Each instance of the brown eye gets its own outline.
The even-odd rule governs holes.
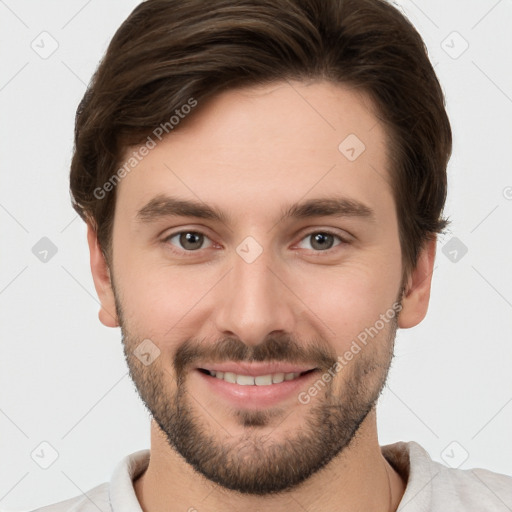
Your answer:
[[[316,249],[323,250],[330,249],[333,245],[333,235],[325,233],[318,233],[313,235],[309,235],[311,238],[312,243],[312,247]]]
[[[205,235],[199,232],[191,231],[181,231],[183,232],[176,233],[167,237],[165,241],[170,243],[176,247],[183,250],[188,251],[195,251],[202,248],[204,243],[205,239],[209,239]],[[177,244],[172,242],[173,239],[177,239]]]
[[[302,240],[301,243],[304,243],[304,241],[309,241],[310,247],[306,247],[302,246],[302,248],[311,249],[318,252],[326,251],[340,244],[345,242],[340,236],[333,233],[322,231],[318,231],[307,234]],[[339,241],[338,243],[334,243],[337,238]]]

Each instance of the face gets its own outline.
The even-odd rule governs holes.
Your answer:
[[[367,419],[384,385],[392,356],[398,314],[417,319],[422,314],[418,305],[401,303],[402,265],[398,228],[388,170],[385,131],[372,112],[370,102],[352,90],[325,82],[285,83],[227,91],[197,108],[175,131],[158,143],[118,185],[112,240],[111,286],[99,286],[99,272],[92,268],[103,305],[103,322],[114,326],[105,313],[109,308],[121,327],[127,364],[139,393],[170,446],[201,474],[226,488],[249,494],[265,494],[292,489],[341,454]]]

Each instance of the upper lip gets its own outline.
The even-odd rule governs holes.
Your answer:
[[[223,363],[206,363],[198,367],[199,368],[211,371],[230,372],[240,375],[246,375],[255,377],[265,375],[280,373],[302,373],[310,370],[317,369],[313,366],[308,366],[289,363],[281,363],[277,362],[273,363],[254,363],[232,362],[227,362]]]

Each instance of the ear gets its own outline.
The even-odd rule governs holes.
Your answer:
[[[436,251],[437,237],[425,242],[419,254],[417,264],[408,278],[402,299],[402,309],[398,317],[398,326],[401,328],[408,328],[413,327],[420,323],[426,315],[430,298],[431,282]]]
[[[119,325],[116,311],[114,295],[110,278],[110,272],[99,244],[97,237],[96,230],[88,221],[87,226],[87,237],[90,253],[90,262],[93,279],[96,291],[101,303],[101,307],[99,313],[99,321],[108,327],[118,327]]]

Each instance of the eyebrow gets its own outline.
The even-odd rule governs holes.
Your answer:
[[[136,220],[145,223],[150,223],[168,217],[179,216],[190,217],[217,221],[228,225],[231,220],[230,216],[217,208],[198,201],[182,199],[161,194],[153,198],[136,213]],[[342,197],[324,197],[293,204],[281,211],[281,216],[278,222],[289,219],[301,219],[326,216],[337,217],[360,217],[371,221],[375,221],[375,212],[368,206],[358,201]]]

